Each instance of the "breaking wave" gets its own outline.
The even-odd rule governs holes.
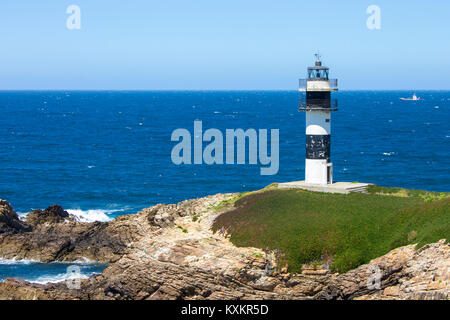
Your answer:
[[[34,279],[22,279],[24,280],[33,283],[43,284],[52,283],[56,283],[71,279],[86,279],[95,274],[99,274],[101,272],[92,272],[76,274],[65,272],[67,273],[62,273],[55,275],[46,275],[40,276]]]
[[[122,209],[90,209],[86,210],[78,209],[65,209],[68,213],[74,215],[78,221],[83,222],[96,222],[94,221],[107,222],[113,220],[117,216],[126,211],[130,211],[127,207]],[[21,220],[25,220],[26,217],[29,212],[16,212]]]
[[[88,259],[81,259],[80,261],[72,262],[58,262],[44,263],[31,260],[0,259],[0,282],[10,277],[19,278],[28,282],[41,284],[61,282],[70,279],[86,279],[95,274],[100,274],[108,265],[90,262]]]
[[[106,222],[110,221],[114,218],[115,214],[124,211],[124,209],[118,210],[93,209],[86,210],[76,209],[67,209],[66,211],[70,214],[74,215],[79,221],[84,222],[96,222],[94,221]]]

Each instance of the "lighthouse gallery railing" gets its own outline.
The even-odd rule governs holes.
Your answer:
[[[309,100],[304,99],[304,100],[300,97],[299,103],[299,107],[303,109],[304,108],[312,108],[310,109],[319,108],[331,108],[333,109],[338,107],[338,100],[336,99],[329,99],[331,100],[325,99],[307,99]]]
[[[306,88],[307,84],[307,81],[326,81],[327,79],[299,79],[299,87],[302,88]],[[338,79],[328,79],[329,82],[330,88],[337,88],[338,86]]]

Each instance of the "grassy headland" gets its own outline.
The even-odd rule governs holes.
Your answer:
[[[281,262],[287,264],[291,272],[300,272],[302,264],[317,261],[330,260],[332,271],[345,272],[378,257],[399,246],[416,243],[420,246],[443,239],[450,239],[450,193],[440,193],[375,186],[370,186],[367,194],[356,193],[347,195],[310,192],[301,190],[273,189],[245,195],[232,202],[233,208],[218,217],[212,228],[217,231],[225,229],[230,236],[233,243],[238,246],[250,246],[270,250],[277,250],[284,255]]]

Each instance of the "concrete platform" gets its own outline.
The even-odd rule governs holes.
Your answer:
[[[324,185],[306,184],[305,181],[292,181],[294,182],[279,183],[278,186],[279,189],[290,189],[294,188],[306,190],[311,191],[329,193],[334,193],[347,194],[355,192],[363,193],[367,193],[367,187],[372,184],[366,183],[339,182],[337,182],[332,184]]]

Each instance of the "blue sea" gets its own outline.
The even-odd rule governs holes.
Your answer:
[[[88,262],[70,262],[72,263],[60,262],[44,263],[25,260],[16,261],[12,260],[0,260],[0,281],[10,277],[20,278],[27,281],[40,284],[55,283],[65,281],[71,279],[85,279],[92,275],[101,273],[106,266],[107,265]]]
[[[298,93],[293,91],[12,91],[2,91],[0,95],[0,198],[8,200],[22,217],[29,211],[56,203],[87,221],[99,220],[106,221],[118,215],[133,213],[157,203],[170,203],[221,192],[237,192],[259,189],[273,182],[300,180],[304,179],[305,135],[305,114],[298,111]],[[450,91],[416,91],[422,101],[401,101],[400,97],[411,97],[414,91],[342,91],[333,95],[339,100],[339,111],[332,113],[332,136],[331,159],[334,165],[334,180],[368,182],[383,185],[438,191],[450,191]],[[178,128],[184,128],[193,133],[194,120],[202,120],[203,129],[216,128],[225,133],[225,129],[279,129],[280,137],[278,174],[271,176],[260,175],[260,165],[176,165],[172,163],[171,152],[176,142],[171,142],[171,133]],[[0,280],[12,275],[27,278],[23,268],[16,268],[16,273],[6,271],[19,264],[11,262],[0,264]],[[46,277],[45,269],[53,270],[49,275],[59,275],[61,270],[53,272],[54,264],[46,268],[39,264],[39,275],[34,274],[31,278]]]

